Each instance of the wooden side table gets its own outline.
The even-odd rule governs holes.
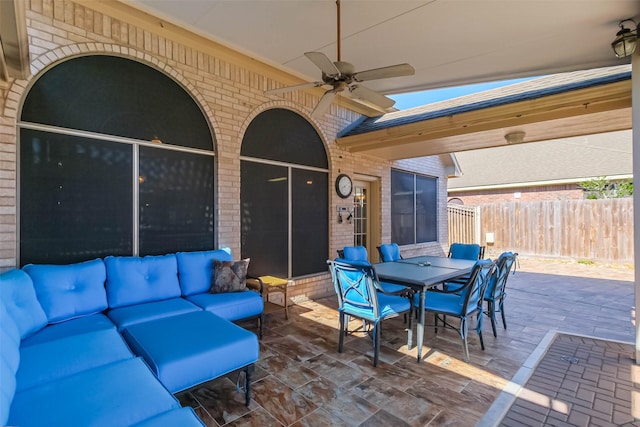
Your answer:
[[[288,280],[273,276],[260,276],[256,278],[246,278],[246,285],[251,289],[260,291],[260,282],[262,283],[263,295],[265,299],[265,304],[264,313],[267,314],[282,310],[284,310],[286,319],[288,320],[288,295],[287,297]],[[284,305],[282,306],[269,301],[269,296],[274,293],[281,293],[283,296]]]

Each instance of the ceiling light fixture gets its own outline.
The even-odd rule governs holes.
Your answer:
[[[522,143],[524,140],[525,135],[526,135],[524,131],[516,131],[505,134],[504,137],[508,144],[515,144]]]
[[[619,25],[620,29],[617,33],[615,38],[611,45],[615,53],[618,58],[624,58],[633,54],[636,48],[638,36],[637,33],[637,23],[632,19],[631,18],[620,21]],[[624,27],[624,22],[632,22],[636,28],[632,30]]]

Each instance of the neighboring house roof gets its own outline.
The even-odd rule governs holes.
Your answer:
[[[449,191],[459,191],[488,188],[517,187],[536,185],[547,185],[559,183],[579,182],[591,178],[605,176],[609,178],[616,177],[620,178],[632,176],[632,130],[614,132],[515,145],[455,153],[463,175],[448,181]]]
[[[343,130],[339,136],[343,137],[356,135],[451,115],[529,100],[562,93],[631,79],[631,66],[627,64],[618,66],[594,69],[551,75],[482,92],[409,109],[388,113],[378,117],[367,118]]]

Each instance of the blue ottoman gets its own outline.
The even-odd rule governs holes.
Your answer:
[[[254,363],[258,360],[259,354],[258,339],[256,335],[212,313],[205,311],[199,311],[131,325],[123,331],[123,335],[134,353],[142,357],[163,384],[170,392],[175,393],[224,375],[235,370],[244,369],[246,373],[245,397],[247,406],[250,400],[250,382]]]

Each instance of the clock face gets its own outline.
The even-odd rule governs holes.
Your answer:
[[[336,190],[338,195],[342,198],[346,198],[350,196],[352,191],[353,185],[351,178],[347,175],[341,173],[336,180]]]

